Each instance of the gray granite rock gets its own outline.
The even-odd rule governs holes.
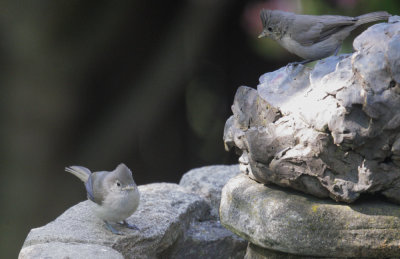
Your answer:
[[[243,259],[246,250],[247,242],[226,229],[221,225],[219,221],[215,221],[211,221],[197,222],[193,223],[189,229],[185,234],[185,237],[173,247],[171,249],[171,253],[166,253],[166,258],[184,259],[189,258],[193,259],[212,258],[218,258]]]
[[[246,252],[244,259],[313,259],[322,258],[320,257],[316,257],[304,256],[296,255],[285,253],[274,251],[260,247],[257,246],[253,244],[249,243]],[[322,257],[325,259],[333,259],[333,257]]]
[[[329,255],[324,257],[304,256],[296,255],[285,253],[274,251],[260,247],[257,246],[253,244],[249,243],[245,254],[244,259],[339,259],[343,258],[350,259],[357,259],[370,258],[368,257],[333,257]],[[396,259],[399,257],[397,256],[395,257],[387,257],[384,259]]]
[[[56,219],[43,227],[32,229],[27,237],[18,258],[44,258],[48,255],[55,255],[48,258],[63,258],[67,256],[74,258],[183,258],[189,255],[193,258],[202,258],[201,255],[206,255],[210,258],[243,258],[247,242],[222,227],[219,221],[211,219],[211,205],[215,206],[223,185],[229,177],[238,174],[238,165],[235,166],[219,166],[205,167],[189,172],[182,181],[182,186],[169,183],[158,183],[139,186],[139,190],[141,194],[141,202],[137,210],[127,221],[138,226],[140,230],[132,230],[116,225],[116,229],[124,233],[123,236],[113,234],[104,227],[104,223],[93,215],[91,209],[92,203],[87,201],[82,202],[70,208]],[[194,185],[197,180],[206,182],[206,184],[198,183],[199,190]]]
[[[19,259],[44,258],[49,259],[57,259],[55,258],[63,259],[67,258],[80,259],[96,258],[97,259],[123,259],[122,254],[113,249],[109,247],[95,244],[66,243],[56,242],[52,242],[48,243],[45,243],[24,247],[21,251],[19,255]]]
[[[219,219],[219,209],[221,194],[222,187],[226,184],[227,181],[240,173],[239,166],[237,165],[232,165],[228,166],[222,165],[215,166],[208,166],[191,170],[183,175],[180,181],[179,185],[185,188],[188,192],[197,194],[204,198],[207,201],[211,208],[210,214],[213,219]]]
[[[400,256],[400,206],[377,199],[379,198],[360,200],[353,204],[339,204],[328,199],[322,200],[309,195],[275,186],[266,186],[258,183],[243,174],[230,180],[222,190],[220,213],[221,224],[225,227],[258,247],[284,253],[292,254],[297,256],[316,257],[348,257],[385,258]]]
[[[241,151],[240,164],[241,171],[262,183],[274,183],[281,186],[288,187],[319,197],[329,197],[337,201],[354,202],[364,193],[381,193],[396,203],[400,203],[400,57],[400,23],[391,18],[391,23],[374,24],[354,40],[354,54],[334,56],[319,61],[313,69],[302,66],[290,66],[262,75],[257,90],[244,86],[238,88],[232,107],[233,114],[226,122],[224,133],[224,141],[227,148],[235,147]]]
[[[139,231],[116,226],[117,230],[121,231],[126,235],[122,236],[112,234],[109,230],[105,229],[104,223],[94,216],[90,207],[92,203],[85,201],[69,209],[60,216],[54,221],[40,228],[32,229],[25,241],[24,247],[39,244],[51,242],[72,243],[83,243],[96,244],[111,247],[121,253],[127,258],[151,258],[162,255],[183,233],[190,225],[192,221],[200,219],[204,217],[208,214],[209,208],[205,201],[200,197],[194,194],[189,194],[181,187],[175,184],[161,183],[144,185],[138,187],[141,194],[141,202],[138,209],[127,221],[136,225],[141,230]]]

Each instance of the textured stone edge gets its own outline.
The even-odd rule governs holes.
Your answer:
[[[49,243],[44,243],[27,246],[22,248],[19,255],[18,259],[41,258],[79,258],[83,259],[88,258],[94,254],[97,259],[107,259],[111,258],[116,259],[123,259],[124,257],[121,253],[108,246],[104,246],[96,244],[67,243],[59,242],[51,242]]]
[[[48,240],[44,239],[36,240],[35,239],[29,240],[29,236],[36,231],[41,231],[39,230],[47,225],[41,227],[32,229],[27,236],[19,255],[20,258],[25,258],[27,257],[22,257],[34,248],[39,250],[44,247],[51,249],[58,247],[62,244],[66,246],[74,245],[91,246],[97,246],[114,251],[126,258],[137,258],[132,254],[126,254],[126,248],[136,244],[128,244],[130,238],[129,235],[121,237],[112,236],[112,238],[105,242],[101,240],[97,241],[93,240],[88,240],[81,242],[80,240],[70,239],[68,237],[59,239],[55,237],[52,241],[50,235]],[[179,224],[185,225],[178,228],[182,229],[177,236],[165,235],[163,239],[171,239],[170,246],[161,248],[157,247],[158,252],[157,253],[159,256],[168,255],[176,245],[178,242],[191,242],[190,237],[186,234],[193,228],[193,224],[202,223],[205,221],[216,221],[215,217],[211,217],[204,214],[198,220],[190,216],[195,212],[191,210],[197,210],[197,205],[191,204],[196,207],[190,208],[185,218],[180,217],[178,218]],[[214,165],[193,169],[184,174],[183,177],[190,172],[195,172],[198,170],[207,170],[211,172],[221,170],[230,170],[237,167],[237,165]],[[213,202],[208,200],[210,197],[205,196],[198,192],[191,191],[180,185],[174,184],[185,193],[191,196],[195,196],[205,204],[210,207]],[[240,243],[240,246],[242,246],[241,241],[244,245],[246,242],[232,232],[226,231],[230,233],[230,235],[219,239],[218,242],[236,244]],[[70,209],[75,207],[76,205],[67,210],[53,221],[52,221],[47,224],[54,224],[59,218],[63,214]],[[245,253],[245,247],[241,247],[243,251],[236,253],[237,248],[234,252],[239,255]],[[236,257],[234,253],[230,253],[230,258],[241,258],[242,256]],[[142,240],[136,240],[142,243],[150,242],[146,238]],[[218,227],[223,228],[218,219],[217,221]],[[210,183],[215,180],[210,179]],[[143,185],[138,188],[140,188],[147,185]],[[222,190],[222,185],[220,190]]]
[[[243,220],[250,219],[244,215],[234,223],[229,219],[235,218],[238,219],[238,216],[233,217],[230,211],[232,208],[228,203],[240,198],[236,197],[230,189],[235,188],[228,184],[233,181],[237,181],[241,178],[247,179],[254,182],[251,188],[261,188],[265,185],[256,182],[243,174],[232,179],[224,187],[222,196],[220,212],[222,225],[231,231],[256,245],[265,248],[265,249],[306,256],[328,256],[326,255],[349,257],[358,256],[354,258],[359,258],[371,256],[374,258],[381,256],[385,253],[385,259],[395,255],[399,249],[399,239],[387,240],[381,234],[379,227],[380,221],[370,223],[377,226],[376,231],[371,228],[369,233],[365,232],[366,229],[358,229],[360,222],[353,222],[350,218],[350,229],[338,230],[333,229],[332,231],[325,227],[317,232],[322,236],[331,235],[336,233],[340,236],[347,233],[342,242],[349,241],[357,236],[363,236],[373,238],[378,237],[382,238],[366,244],[357,243],[361,240],[353,240],[353,249],[347,250],[345,243],[336,246],[336,249],[314,251],[310,253],[309,249],[298,244],[293,246],[284,243],[280,243],[273,239],[268,239],[268,236],[260,238],[272,246],[260,243],[260,240],[256,239],[247,232],[254,228],[249,229],[243,228],[236,229],[235,226],[240,226],[244,225]],[[351,205],[334,202],[330,200],[321,200],[312,196],[291,190],[276,186],[272,186],[270,193],[279,192],[284,192],[286,196],[284,199],[290,199],[290,196],[317,202],[320,206],[309,206],[312,211],[318,219],[327,220],[323,210],[324,206],[329,211],[331,206],[342,206],[347,207],[342,211],[351,210],[356,210],[358,214],[353,216],[353,219],[360,215],[373,213],[375,208],[375,212],[379,212],[383,208],[357,206],[357,204]],[[286,222],[281,226],[282,230],[287,229],[289,233],[291,232],[296,239],[306,240],[308,235],[315,233],[316,229],[312,229],[313,226],[307,227],[307,224],[303,229],[291,229],[291,222]],[[400,214],[400,210],[397,210],[397,206],[386,202],[386,206],[392,206],[396,208],[392,216],[398,218]],[[295,209],[294,212],[284,216],[290,221],[299,213]],[[389,231],[394,231],[392,236],[400,236],[399,230],[386,229]],[[245,200],[249,203],[254,204],[258,202],[252,200]],[[333,245],[336,241],[334,235],[331,240]],[[238,193],[246,192],[246,190],[239,190]],[[273,236],[282,232],[278,230]],[[364,218],[362,223],[369,219]],[[255,194],[250,191],[249,194]],[[372,205],[376,204],[373,201]],[[303,230],[307,232],[302,233]],[[298,232],[302,232],[297,235]]]

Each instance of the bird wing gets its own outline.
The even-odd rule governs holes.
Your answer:
[[[85,183],[85,187],[87,192],[87,195],[88,199],[89,199],[94,202],[98,203],[95,199],[93,193],[93,185],[92,180],[93,180],[91,176],[91,174],[88,179]]]
[[[356,24],[357,18],[352,17],[329,15],[318,16],[304,15],[298,15],[293,21],[293,33],[290,35],[292,39],[303,45],[311,45],[319,42],[324,40],[333,34],[339,31],[345,27]]]
[[[90,175],[88,180],[85,184],[88,199],[100,205],[103,203],[104,199],[107,194],[107,189],[102,186],[103,185],[103,181],[102,181],[105,176],[107,172],[95,172]]]

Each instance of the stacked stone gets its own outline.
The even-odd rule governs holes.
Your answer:
[[[303,66],[290,66],[262,75],[257,90],[243,86],[238,89],[232,107],[233,115],[227,120],[224,133],[226,148],[234,147],[242,152],[239,161],[243,174],[233,179],[224,187],[221,205],[221,221],[224,226],[250,242],[247,258],[273,258],[281,256],[328,257],[375,257],[379,258],[400,257],[400,134],[400,26],[399,17],[392,17],[389,22],[373,25],[354,40],[353,44],[355,51],[352,55],[335,56],[319,61],[313,69]]]

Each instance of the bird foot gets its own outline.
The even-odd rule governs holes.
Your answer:
[[[292,62],[290,63],[289,63],[285,66],[288,67],[294,67],[299,65],[303,65],[305,63],[299,62]]]
[[[290,63],[286,65],[285,70],[287,73],[291,72],[289,73],[301,71],[303,66],[299,66],[299,65],[303,65],[299,62],[292,62],[294,63]]]
[[[304,65],[311,62],[316,61],[311,59],[306,59],[306,60],[294,62],[289,63],[287,66],[293,66],[300,65]]]
[[[120,222],[119,224],[124,226],[130,229],[140,230],[136,225],[128,223],[126,220],[123,220],[121,224]]]
[[[114,234],[118,235],[122,235],[124,234],[120,232],[113,227],[112,227],[110,223],[106,221],[104,221],[106,228],[112,232]]]

